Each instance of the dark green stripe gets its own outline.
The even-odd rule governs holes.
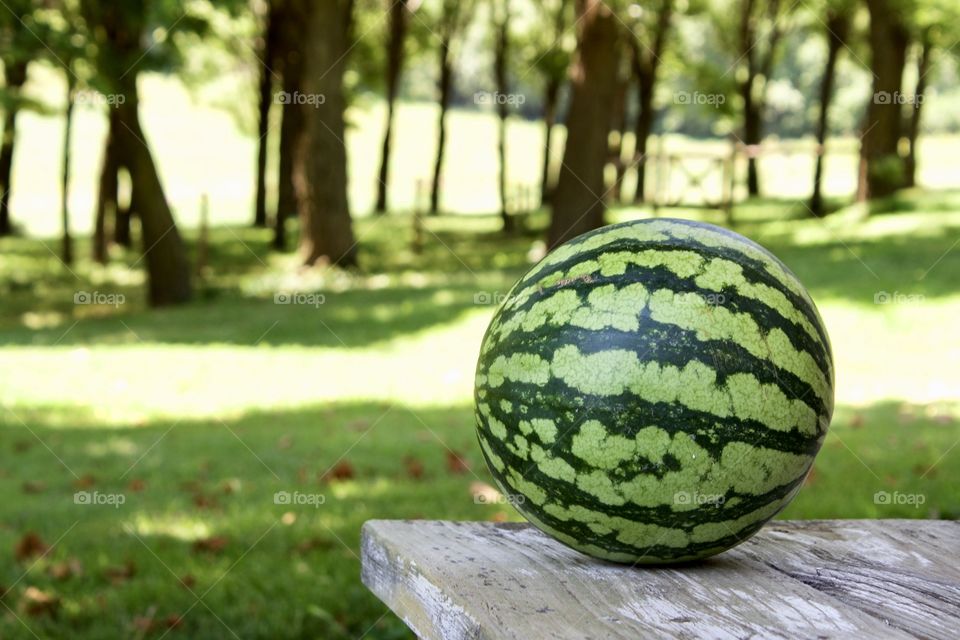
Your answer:
[[[722,257],[743,266],[743,275],[750,282],[766,285],[780,292],[812,325],[820,338],[820,343],[814,348],[805,349],[821,363],[831,359],[829,341],[818,314],[807,300],[793,292],[772,274],[766,271],[765,265],[760,261],[733,250],[721,247],[712,247],[690,240],[673,238],[668,245],[663,241],[641,241],[629,238],[612,241],[598,248],[577,254],[532,276],[524,276],[515,290],[519,291],[554,273],[567,271],[576,264],[597,258],[603,254],[621,251],[638,252],[644,250],[665,251],[694,251],[708,257]],[[784,319],[793,328],[786,332],[791,337],[798,332],[806,334],[804,329],[791,321]],[[711,290],[698,288],[691,280],[688,285],[689,290],[709,294],[716,293]],[[608,279],[598,277],[596,281],[623,282],[623,276],[615,276]],[[773,256],[769,254],[776,261],[799,283],[786,266]],[[671,272],[675,282],[686,282]],[[573,241],[580,245],[580,238],[586,239],[592,232]],[[808,337],[809,344],[817,344]],[[663,287],[678,290],[676,286]],[[732,296],[733,291],[723,292]],[[740,297],[745,301],[753,300]]]
[[[781,315],[775,310],[754,299],[739,294],[733,289],[721,291],[725,298],[723,307],[731,311],[750,315],[761,329],[766,333],[775,328],[781,329],[795,350],[809,354],[817,364],[828,385],[832,385],[830,357],[824,345],[813,340],[805,329]],[[597,276],[590,282],[579,281],[564,286],[564,290],[574,290],[584,301],[593,289],[606,285],[613,284],[620,288],[636,282],[642,283],[651,293],[657,289],[667,289],[678,294],[691,293],[701,296],[717,295],[714,291],[696,286],[694,281],[681,278],[665,267],[650,268],[630,265],[625,274],[607,277]],[[522,304],[517,307],[502,311],[496,322],[501,325],[511,318],[528,312],[531,306],[557,293],[557,289],[548,289],[541,292],[535,292]],[[657,323],[649,318],[648,310],[644,309],[643,314],[644,322],[654,323],[656,328],[673,326]],[[505,351],[504,345],[512,336],[508,336],[494,348]],[[643,335],[644,329],[643,322],[637,334]]]

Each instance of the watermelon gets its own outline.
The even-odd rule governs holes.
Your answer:
[[[797,277],[771,253],[743,236],[713,225],[674,219],[652,219],[607,226],[576,238],[554,250],[520,279],[497,311],[483,339],[475,380],[476,423],[480,445],[490,471],[509,501],[534,525],[572,548],[599,558],[623,563],[656,564],[694,560],[722,552],[747,539],[788,504],[799,490],[826,435],[833,409],[834,373],[830,342],[816,307]]]

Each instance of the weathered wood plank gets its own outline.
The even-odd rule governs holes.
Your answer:
[[[748,544],[701,563],[674,568],[634,568],[597,561],[570,550],[526,524],[460,523],[436,521],[370,521],[363,526],[363,582],[423,638],[461,639],[498,638],[742,638],[746,637],[789,638],[871,637],[902,638],[941,627],[910,627],[858,606],[868,598],[863,587],[804,580],[806,568],[833,571],[853,575],[852,566],[818,560],[813,567],[801,561],[803,545],[793,545],[786,554],[791,563],[780,568],[772,559],[793,525],[805,536],[805,544],[817,549],[833,544],[831,524],[777,523]],[[906,551],[908,543],[899,545],[895,569],[939,593],[956,587],[946,570],[930,576],[922,571],[930,557]],[[904,601],[920,597],[919,583],[901,581],[899,598]],[[945,621],[949,619],[949,603],[934,610]],[[951,534],[936,534],[937,544],[949,544]],[[852,545],[856,528],[838,538]],[[840,547],[836,554],[857,561]],[[929,556],[941,550],[933,543]],[[868,573],[857,580],[870,580]]]
[[[760,536],[749,541],[743,547],[745,551],[787,575],[881,619],[891,626],[921,637],[952,639],[960,635],[960,568],[955,561],[960,548],[960,523],[948,521],[899,520],[862,521],[801,521],[769,524]]]

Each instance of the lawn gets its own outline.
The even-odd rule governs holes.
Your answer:
[[[406,628],[359,583],[358,539],[361,523],[370,518],[519,519],[508,505],[477,503],[477,483],[490,483],[473,432],[471,380],[480,338],[497,300],[528,266],[546,217],[538,213],[526,220],[528,234],[502,237],[492,216],[429,218],[423,253],[412,253],[410,217],[366,218],[358,223],[363,270],[358,273],[297,273],[293,255],[268,253],[268,232],[240,227],[215,227],[197,301],[183,308],[147,311],[136,253],[117,255],[109,268],[83,261],[68,273],[51,253],[55,240],[0,238],[0,435],[7,455],[0,476],[0,582],[0,637],[117,637],[408,638]],[[960,306],[955,276],[960,272],[960,193],[911,194],[881,204],[867,220],[853,208],[822,221],[805,219],[803,207],[784,201],[757,201],[738,208],[736,228],[775,251],[807,283],[825,318],[836,354],[838,406],[833,426],[807,485],[782,518],[960,517],[959,334],[953,330]],[[717,211],[685,210],[676,214],[721,222]],[[74,304],[76,292],[96,293],[105,304]],[[275,294],[296,292],[304,304],[276,304]],[[649,215],[646,210],[620,209],[614,220]],[[184,232],[195,252],[195,232]]]

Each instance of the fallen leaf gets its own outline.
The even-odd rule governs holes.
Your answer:
[[[447,469],[452,474],[459,475],[468,472],[470,469],[469,463],[457,452],[448,449],[446,457]]]
[[[84,489],[89,488],[95,485],[96,481],[95,477],[90,474],[84,474],[84,475],[76,479],[73,484],[75,488],[80,489]]]
[[[855,413],[850,420],[850,427],[854,429],[859,429],[863,427],[865,422],[864,417],[860,413]]]
[[[136,479],[132,479],[128,485],[128,490],[134,492],[139,492],[143,491],[146,487],[145,481],[139,478],[134,478]]]
[[[335,464],[332,468],[325,472],[321,478],[321,482],[330,482],[336,480],[344,480],[354,478],[354,470],[351,464],[345,460],[341,460]]]
[[[34,586],[30,586],[24,592],[21,602],[21,607],[26,614],[33,616],[47,615],[54,617],[60,604],[60,598],[53,594],[42,591]]]
[[[23,561],[33,557],[45,555],[50,549],[35,532],[27,532],[18,542],[13,553],[17,561]]]
[[[298,553],[304,554],[317,549],[325,550],[330,548],[334,545],[330,540],[318,537],[313,537],[298,543],[295,548]]]
[[[226,495],[231,495],[235,493],[239,492],[242,486],[240,479],[236,478],[230,478],[222,483],[221,488],[222,492]]]
[[[193,502],[196,507],[200,509],[212,509],[218,507],[218,502],[214,497],[208,496],[202,493],[196,493],[193,497]]]
[[[408,455],[404,460],[407,475],[416,480],[421,479],[424,473],[424,468],[422,462],[418,459]]]
[[[212,536],[210,537],[196,540],[192,546],[194,552],[197,553],[203,552],[216,554],[222,551],[229,543],[229,539],[225,536]]]
[[[58,562],[51,565],[48,569],[48,573],[53,579],[62,581],[77,576],[83,575],[82,563],[76,558],[71,558],[63,562]]]
[[[106,567],[103,571],[103,576],[109,580],[113,585],[118,585],[132,578],[136,575],[136,566],[130,559],[123,563],[125,564]]]
[[[188,589],[192,589],[196,584],[196,578],[191,574],[184,574],[183,576],[179,577],[179,581],[182,586]]]
[[[22,485],[22,489],[24,493],[29,494],[37,494],[46,491],[47,487],[46,483],[42,481],[25,481]]]
[[[490,521],[495,522],[505,522],[508,518],[508,514],[504,511],[498,511],[491,516]]]

